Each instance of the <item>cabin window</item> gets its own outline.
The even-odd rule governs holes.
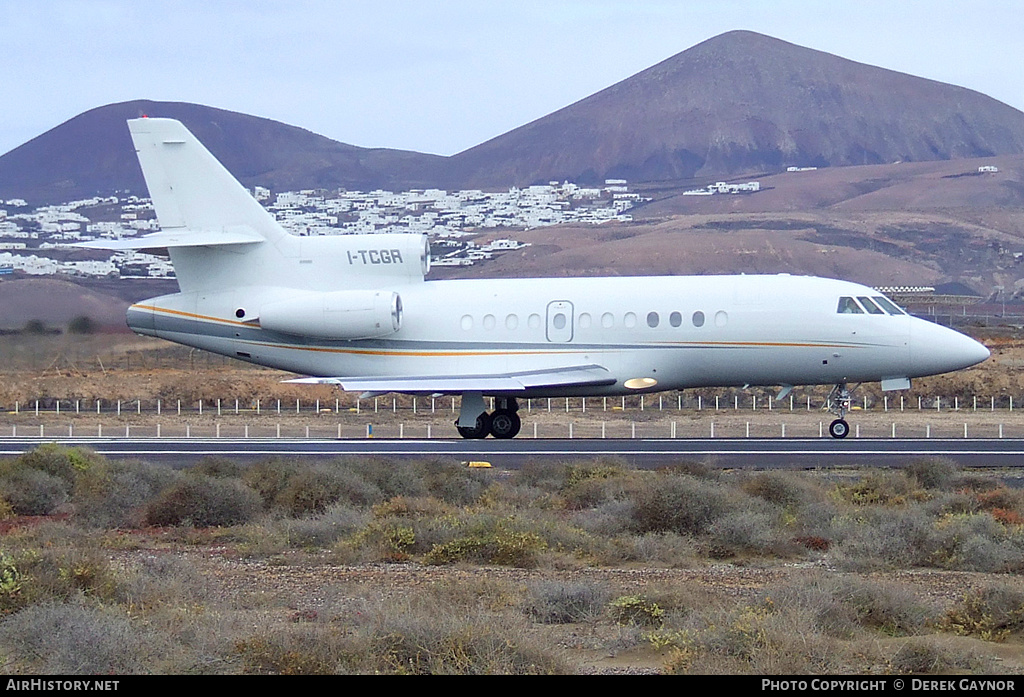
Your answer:
[[[680,312],[672,312],[669,317],[669,321],[671,326],[677,328],[681,326],[682,321],[682,317]]]
[[[513,330],[517,329],[519,323],[518,316],[514,314],[509,314],[506,318],[505,325],[508,330]]]
[[[860,303],[870,314],[883,315],[886,313],[867,297],[857,296]]]
[[[592,316],[588,313],[581,313],[579,316],[578,325],[580,329],[587,329],[591,327],[592,321]]]
[[[660,320],[659,316],[657,312],[649,312],[647,316],[647,325],[651,328],[655,328],[659,326]]]
[[[718,311],[715,315],[715,326],[720,327],[725,327],[728,321],[728,314],[724,311]]]
[[[496,324],[496,320],[494,315],[488,314],[483,317],[483,322],[482,322],[484,329],[491,330],[495,328]]]
[[[567,319],[565,314],[561,313],[556,313],[552,319],[552,324],[554,328],[560,330],[565,328],[567,324]]]
[[[840,297],[837,312],[840,314],[864,314],[864,312],[852,297]]]
[[[906,313],[886,297],[882,296],[874,296],[873,299],[876,303],[893,315],[904,315]]]
[[[472,316],[468,315],[464,315],[461,319],[461,325],[462,329],[467,331],[473,329],[473,320]]]
[[[705,322],[705,314],[701,311],[694,311],[692,318],[692,322],[695,327],[702,327]]]
[[[607,312],[602,314],[601,321],[601,326],[604,328],[610,328],[614,326],[614,317],[612,313]]]
[[[528,318],[528,324],[529,328],[534,329],[540,328],[541,324],[541,319],[539,314],[531,314]]]
[[[626,328],[632,328],[636,326],[637,319],[636,314],[632,312],[629,312],[624,315],[623,323]]]

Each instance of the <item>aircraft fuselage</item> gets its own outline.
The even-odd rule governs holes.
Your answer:
[[[513,373],[595,363],[607,368],[614,383],[600,386],[547,386],[513,391],[495,390],[491,394],[526,397],[623,394],[709,386],[831,384],[914,377],[963,368],[985,358],[985,348],[956,332],[904,314],[837,313],[839,297],[878,297],[878,292],[858,284],[814,277],[744,275],[740,276],[652,277],[427,281],[389,288],[402,296],[401,329],[385,337],[361,340],[314,339],[268,330],[237,314],[295,292],[278,288],[236,288],[227,292],[179,293],[138,303],[128,313],[129,326],[139,332],[275,368],[313,376],[413,376]]]

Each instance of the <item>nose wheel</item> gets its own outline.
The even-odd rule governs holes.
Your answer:
[[[834,438],[841,439],[846,437],[849,432],[849,424],[843,419],[836,419],[829,425],[829,433]]]
[[[851,392],[847,387],[846,383],[838,383],[833,388],[826,401],[828,411],[838,417],[829,425],[829,433],[833,438],[842,439],[848,435],[850,430],[849,425],[844,418],[851,405]]]

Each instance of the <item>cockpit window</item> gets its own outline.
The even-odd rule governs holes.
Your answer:
[[[886,313],[867,297],[858,296],[861,305],[866,309],[868,313],[878,315],[883,315]]]
[[[883,296],[873,296],[873,300],[879,305],[888,311],[891,315],[904,315],[907,314],[891,301]]]
[[[864,314],[863,310],[852,297],[840,297],[837,312],[840,314]]]

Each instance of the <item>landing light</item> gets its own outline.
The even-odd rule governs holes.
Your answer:
[[[654,378],[646,377],[641,378],[633,378],[625,381],[624,386],[628,389],[643,389],[655,386],[658,382]]]

